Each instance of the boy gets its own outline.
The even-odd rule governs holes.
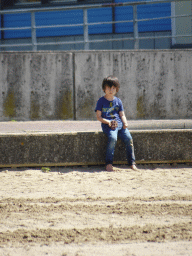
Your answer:
[[[127,121],[126,117],[124,113],[123,105],[120,99],[114,96],[119,90],[120,86],[119,82],[117,78],[113,76],[109,76],[103,79],[102,88],[106,96],[101,97],[98,101],[95,110],[97,116],[97,120],[101,122],[103,132],[107,135],[108,139],[107,147],[106,152],[106,171],[113,171],[113,165],[112,167],[113,161],[114,153],[117,140],[117,136],[119,136],[126,146],[126,149],[128,165],[134,170],[138,170],[135,164],[135,158],[134,154],[133,141],[130,133],[127,127]]]

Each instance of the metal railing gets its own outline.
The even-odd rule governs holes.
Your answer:
[[[139,37],[138,26],[138,22],[146,21],[150,21],[164,19],[174,19],[180,17],[190,17],[191,14],[172,16],[153,18],[141,19],[137,19],[137,6],[142,5],[147,5],[165,3],[178,2],[187,1],[185,0],[155,0],[151,1],[131,2],[104,4],[80,5],[68,6],[46,7],[20,9],[4,10],[0,10],[0,15],[9,14],[16,14],[31,13],[31,27],[12,27],[0,28],[0,31],[11,30],[31,30],[31,43],[9,44],[1,44],[0,47],[6,48],[9,47],[24,47],[31,46],[33,51],[37,51],[37,46],[47,45],[70,44],[84,44],[84,50],[89,50],[89,43],[96,43],[116,41],[134,40],[134,49],[139,49],[139,40],[167,38],[188,37],[192,37],[192,34],[182,35],[170,35]],[[35,13],[40,12],[44,12],[77,10],[78,9],[83,10],[83,23],[75,24],[56,25],[36,26]],[[117,24],[120,23],[133,23],[133,37],[121,38],[102,39],[94,40],[90,40],[88,30],[89,26],[109,24]],[[79,41],[72,41],[50,42],[37,42],[36,29],[53,28],[63,28],[65,27],[83,27],[83,40]],[[108,22],[104,22],[88,23],[87,13],[88,9],[105,8],[109,8],[118,7],[120,6],[133,6],[133,20],[113,21]]]

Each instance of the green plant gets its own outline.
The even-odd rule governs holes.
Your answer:
[[[48,167],[43,167],[40,169],[44,172],[49,172],[51,169]]]

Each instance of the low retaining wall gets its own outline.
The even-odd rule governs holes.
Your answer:
[[[0,135],[0,167],[45,166],[56,166],[95,165],[104,164],[105,154],[105,149],[107,140],[105,136],[102,132],[74,132],[70,133],[47,133],[18,134]],[[192,129],[180,129],[176,130],[143,130],[131,131],[133,138],[137,163],[173,163],[192,162]],[[114,163],[117,164],[122,164],[126,163],[125,148],[122,142],[119,140],[116,147]]]

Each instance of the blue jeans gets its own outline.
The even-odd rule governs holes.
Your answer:
[[[128,129],[119,128],[119,127],[114,130],[113,130],[107,125],[102,126],[103,133],[106,134],[108,138],[108,141],[106,151],[106,157],[105,162],[106,160],[106,165],[109,164],[113,164],[113,160],[114,156],[115,148],[117,141],[118,136],[125,144],[126,148],[126,154],[129,167],[130,166],[134,164],[135,164],[135,157],[134,153],[133,140],[131,135]]]

